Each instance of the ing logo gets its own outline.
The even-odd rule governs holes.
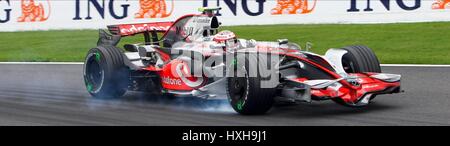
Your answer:
[[[167,10],[167,5],[166,0],[139,0],[139,4],[140,8],[139,12],[135,14],[135,18],[163,18],[167,17],[171,15],[174,9],[174,0],[172,0],[172,7],[169,13]]]
[[[0,15],[0,23],[5,23],[9,21],[10,19],[10,14],[12,13],[10,13],[12,9],[10,8],[11,4],[10,6],[10,1],[8,0],[0,0],[0,8],[2,8],[2,10],[0,10],[0,14],[4,14],[5,15]]]
[[[311,7],[308,5],[308,1],[310,0],[277,0],[277,4],[276,8],[272,9],[271,13],[272,15],[289,14],[304,14],[311,13],[314,9],[316,5],[317,1],[318,0],[314,0],[313,4]]]
[[[21,0],[21,8],[22,12],[20,17],[19,17],[17,21],[20,22],[37,22],[46,21],[50,15],[50,1],[48,0],[46,0],[48,5],[48,10],[47,8],[48,13],[47,15],[45,14],[46,10],[44,8],[43,3],[38,3],[34,1],[36,0]]]
[[[450,0],[436,0],[432,5],[432,9],[450,9]]]

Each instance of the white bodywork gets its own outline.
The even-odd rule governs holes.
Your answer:
[[[338,74],[344,77],[348,75],[347,74],[344,69],[342,64],[342,60],[343,56],[347,53],[347,51],[342,49],[336,49],[332,48],[327,51],[323,57],[323,58],[329,62],[331,66],[335,69]]]

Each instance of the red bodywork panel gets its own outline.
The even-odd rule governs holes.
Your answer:
[[[205,85],[207,78],[203,77],[204,76],[200,77],[191,76],[188,67],[188,65],[184,62],[180,60],[174,59],[176,60],[172,60],[161,69],[151,66],[150,66],[144,69],[150,71],[156,71],[159,75],[161,79],[161,84],[163,88],[168,90],[183,91],[191,91]]]
[[[394,87],[398,87],[400,86],[400,82],[385,82],[374,78],[370,78],[368,74],[358,73],[354,73],[356,74],[350,74],[350,75],[360,77],[356,80],[361,84],[357,89],[348,88],[347,86],[329,87],[324,89],[313,89],[311,90],[311,94],[318,97],[322,97],[341,98],[346,102],[353,102],[357,101],[361,97],[366,94],[373,93],[381,92],[387,89]]]
[[[336,89],[330,88],[315,90],[311,90],[311,94],[318,97],[338,97],[342,98],[346,102],[356,102],[362,96],[367,93],[371,93],[379,91],[382,91],[391,87],[399,87],[401,82],[394,82],[392,83],[383,81],[369,77],[371,74],[369,73],[365,74],[359,73],[354,74],[349,75],[359,76],[358,81],[362,86],[355,86],[351,84],[345,80],[341,80],[339,81],[343,86]],[[303,62],[310,64],[332,76],[335,80],[341,78],[341,76],[335,72],[327,69],[327,68],[305,58],[294,55],[284,54],[286,55],[300,60]],[[298,80],[305,80],[302,78]]]

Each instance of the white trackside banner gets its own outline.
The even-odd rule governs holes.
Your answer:
[[[107,25],[128,23],[168,21],[173,21],[186,14],[199,13],[197,10],[201,7],[215,7],[219,6],[223,9],[218,12],[219,18],[223,25],[251,25],[274,24],[305,24],[328,23],[385,23],[410,22],[450,21],[450,0],[0,0],[0,31],[48,30],[51,29],[90,29],[105,28]]]

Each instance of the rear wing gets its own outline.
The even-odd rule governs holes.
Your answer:
[[[170,28],[172,26],[173,22],[154,22],[150,23],[145,23],[129,24],[125,24],[111,25],[107,26],[111,34],[116,35],[125,36],[129,36],[142,33],[155,32],[167,32]]]

